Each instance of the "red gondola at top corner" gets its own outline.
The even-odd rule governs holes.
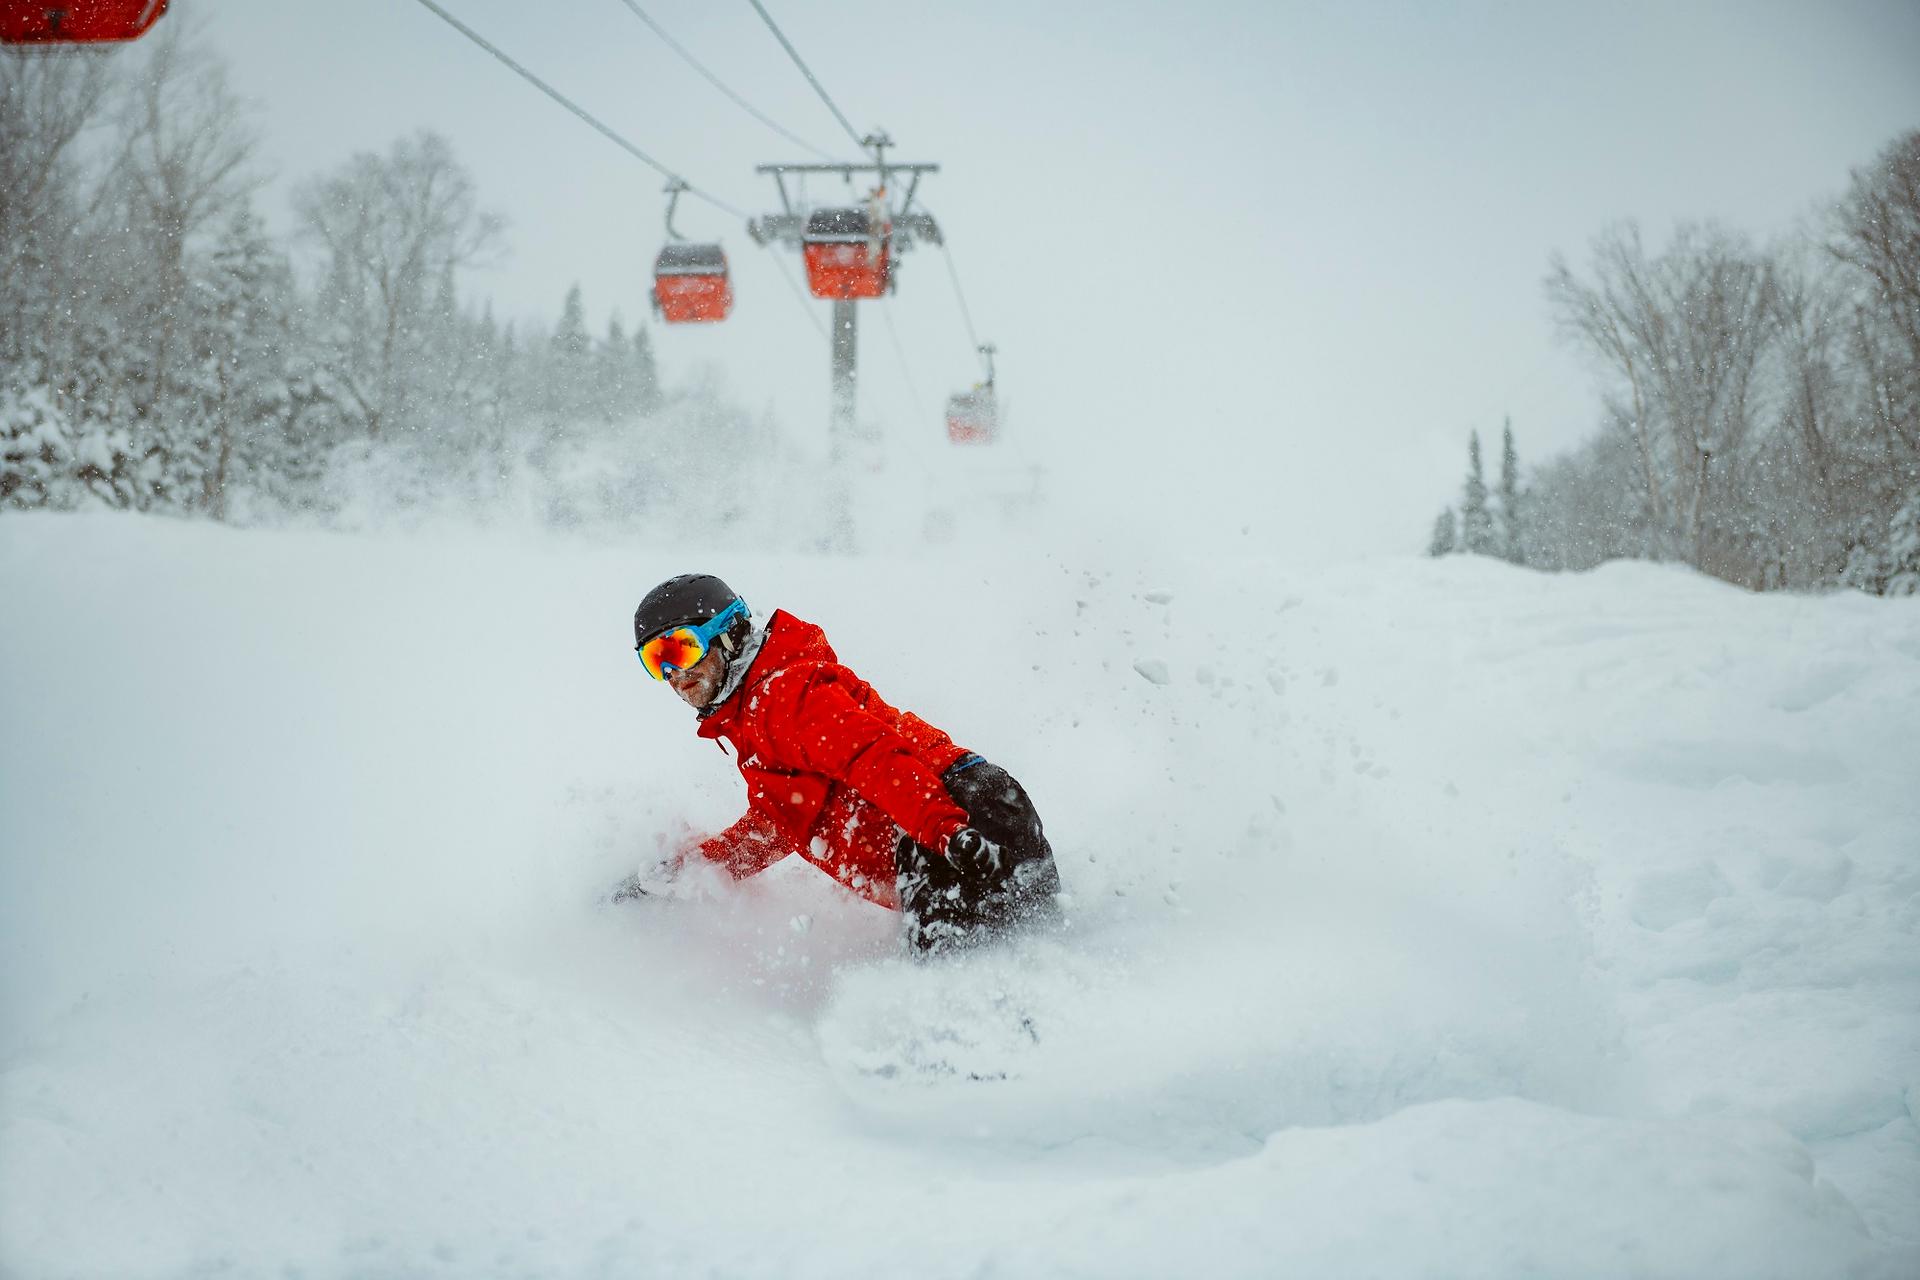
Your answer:
[[[0,0],[0,44],[30,47],[55,47],[63,45],[125,42],[144,35],[167,10],[170,0]]]

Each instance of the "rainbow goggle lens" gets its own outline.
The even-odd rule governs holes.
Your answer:
[[[688,671],[706,656],[714,640],[725,631],[735,617],[751,617],[744,601],[737,598],[714,618],[703,624],[678,626],[650,637],[638,646],[637,655],[649,675],[657,681],[664,680],[669,673]]]

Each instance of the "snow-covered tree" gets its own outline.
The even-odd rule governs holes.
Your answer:
[[[103,504],[243,520],[272,507],[327,509],[372,492],[374,504],[506,497],[569,521],[616,520],[679,502],[724,521],[758,517],[742,467],[792,468],[768,418],[746,415],[711,381],[678,394],[671,421],[629,431],[631,420],[666,412],[650,334],[613,318],[599,343],[589,339],[580,288],[571,289],[555,329],[500,323],[462,298],[463,272],[497,247],[500,229],[444,140],[422,133],[358,156],[296,189],[297,224],[317,249],[311,283],[296,279],[287,254],[250,210],[252,135],[247,105],[231,93],[220,60],[194,40],[192,28],[173,25],[115,59],[0,59],[0,509]],[[747,463],[700,472],[661,465],[659,433],[701,433]]]
[[[79,156],[78,140],[101,119],[116,81],[105,59],[0,56],[0,277],[0,369],[16,396],[51,376],[50,366],[63,358],[66,339],[76,321],[69,267],[84,231],[88,181]]]
[[[274,477],[300,473],[306,460],[295,457],[300,444],[288,434],[295,398],[288,368],[292,282],[289,265],[249,209],[235,211],[209,258],[201,287],[202,309],[197,356],[201,375],[196,417],[204,426],[200,505],[217,519],[228,517],[231,487],[251,479],[261,488],[272,488]]]
[[[1460,549],[1468,554],[1495,555],[1499,550],[1499,542],[1488,502],[1479,437],[1476,429],[1470,434],[1469,453],[1469,468],[1464,482],[1460,524]]]
[[[606,335],[594,348],[592,358],[593,409],[597,416],[610,423],[633,416],[635,409],[631,384],[631,345],[617,309],[610,317]]]
[[[1890,524],[1888,540],[1883,554],[1884,594],[1895,596],[1920,595],[1920,489],[1916,491],[1895,514]]]
[[[457,271],[486,260],[497,250],[504,222],[482,208],[473,179],[441,135],[423,132],[398,141],[383,155],[360,152],[333,173],[296,189],[295,205],[306,233],[321,246],[326,258],[318,308],[337,384],[357,409],[369,436],[426,430],[432,414],[445,408],[451,395],[434,356],[451,321],[437,306],[441,291]]]
[[[1515,564],[1525,564],[1525,546],[1523,518],[1523,497],[1520,485],[1518,463],[1510,418],[1503,425],[1503,447],[1501,472],[1498,490],[1498,555]]]
[[[1647,507],[1671,554],[1701,569],[1727,569],[1718,544],[1742,492],[1728,477],[1755,435],[1761,363],[1774,340],[1776,280],[1772,260],[1737,233],[1713,224],[1682,226],[1664,253],[1649,255],[1636,225],[1629,222],[1604,231],[1594,242],[1589,279],[1581,279],[1557,254],[1547,282],[1548,295],[1561,328],[1596,357],[1630,405],[1628,420],[1638,446]]]
[[[643,323],[636,328],[633,340],[632,371],[630,382],[637,407],[643,415],[649,416],[658,411],[663,399],[656,359],[648,327]]]
[[[78,492],[117,507],[142,509],[169,500],[158,480],[160,465],[151,444],[154,432],[143,430],[136,399],[146,385],[152,355],[143,330],[123,298],[115,297],[111,305],[95,294],[90,303],[74,302],[75,315],[52,327],[43,381],[70,425]]]
[[[258,141],[239,97],[229,86],[224,61],[186,24],[170,24],[141,45],[138,63],[122,83],[115,115],[117,145],[103,194],[105,213],[121,232],[98,237],[98,248],[111,264],[109,289],[92,304],[114,306],[127,320],[121,339],[137,349],[137,380],[131,384],[133,447],[141,462],[142,505],[189,506],[204,502],[206,469],[203,374],[193,331],[205,300],[196,293],[201,254],[227,218],[244,205],[259,181],[252,162]]]
[[[1830,252],[1857,270],[1866,282],[1870,308],[1887,329],[1890,340],[1903,348],[1896,378],[1887,391],[1898,403],[1892,410],[1905,420],[1892,424],[1905,435],[1910,446],[1920,450],[1920,423],[1912,418],[1920,408],[1920,130],[1911,130],[1894,141],[1868,168],[1855,172],[1850,189],[1836,211],[1837,234],[1829,245]]]
[[[45,387],[15,389],[0,385],[0,504],[26,508],[71,506],[74,496],[74,444],[69,424]]]
[[[1437,558],[1453,554],[1457,548],[1457,517],[1452,508],[1448,506],[1436,519],[1430,539],[1427,555]]]
[[[560,320],[549,340],[547,356],[547,408],[559,424],[573,426],[593,410],[593,343],[586,326],[581,286],[575,282],[566,295]]]
[[[1894,596],[1920,595],[1920,489],[1916,489],[1896,511],[1882,537],[1857,545],[1850,556],[1842,577],[1844,584],[1875,594]]]

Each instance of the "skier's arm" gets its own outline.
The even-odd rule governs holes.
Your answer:
[[[949,837],[969,822],[968,814],[949,795],[937,775],[919,759],[910,743],[880,719],[866,712],[836,680],[797,672],[785,672],[771,680],[765,695],[783,702],[767,720],[786,726],[780,745],[796,765],[847,785],[891,818],[918,843],[939,852]]]
[[[736,879],[743,879],[758,873],[782,858],[795,851],[768,817],[750,808],[747,813],[724,830],[694,845],[689,852],[721,866]]]

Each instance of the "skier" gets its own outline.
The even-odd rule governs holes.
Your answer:
[[[698,713],[698,736],[730,744],[748,789],[748,812],[727,829],[676,853],[648,874],[631,877],[614,892],[616,900],[656,892],[693,854],[718,864],[738,879],[755,874],[789,854],[799,854],[856,893],[902,914],[906,944],[916,953],[936,953],[996,936],[1017,925],[1058,917],[1059,876],[1038,815],[1018,780],[911,713],[898,711],[837,658],[822,629],[779,609],[758,629],[744,601],[717,576],[692,574],[671,578],[646,594],[633,619],[637,653],[648,675],[667,684]]]

